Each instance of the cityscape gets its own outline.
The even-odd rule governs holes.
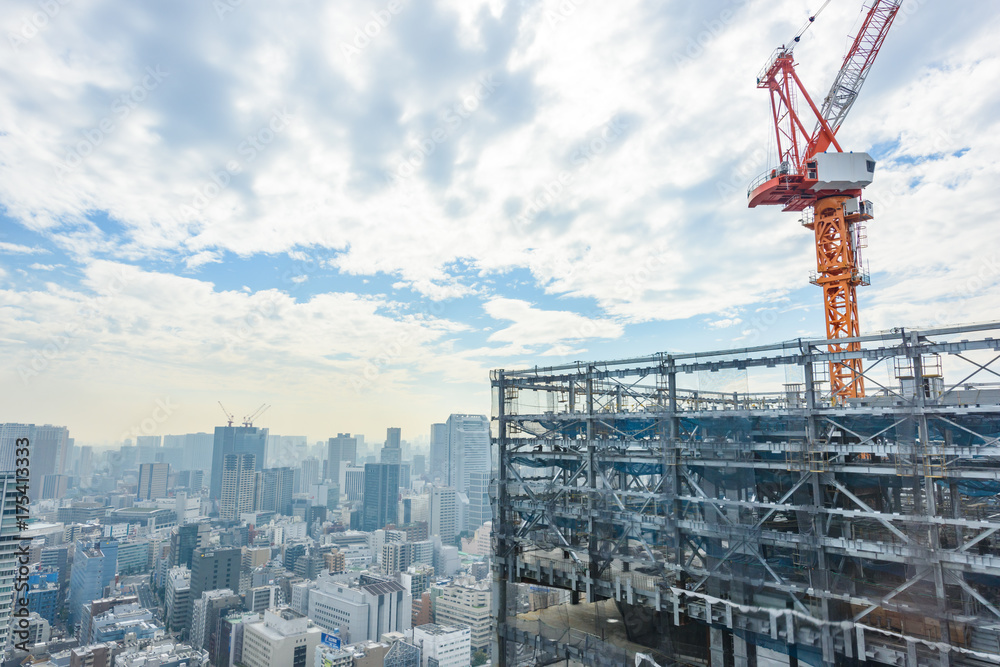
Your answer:
[[[983,667],[1000,665],[1000,232],[1000,10],[995,0],[824,0],[808,7],[798,0],[324,0],[159,2],[6,0],[0,4],[0,472],[0,667]]]
[[[490,569],[492,513],[489,492],[492,464],[489,417],[452,413],[444,422],[430,424],[420,447],[403,438],[400,427],[387,427],[384,442],[367,442],[365,436],[340,432],[324,441],[272,434],[265,427],[229,422],[209,432],[138,437],[113,450],[76,446],[66,426],[5,423],[0,426],[0,448],[5,466],[19,444],[30,443],[30,520],[15,528],[13,506],[20,502],[16,468],[5,477],[2,590],[13,590],[17,571],[25,572],[27,586],[0,608],[0,632],[11,636],[10,648],[39,658],[44,665],[246,665],[426,665],[489,665],[495,630]],[[522,604],[529,605],[535,592],[525,585]]]

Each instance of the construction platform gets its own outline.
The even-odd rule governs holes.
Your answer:
[[[985,665],[1000,662],[1000,326],[996,323],[889,332],[856,338],[859,351],[828,353],[828,340],[806,340],[697,354],[671,354],[492,373],[494,442],[497,466],[491,492],[494,509],[494,603],[497,621],[496,660],[502,665],[550,664],[817,665]],[[569,590],[573,606],[613,601],[626,632],[624,640],[601,624],[574,622],[591,611],[518,614],[517,587],[520,583]],[[839,401],[829,394],[829,364],[862,358],[867,397]]]

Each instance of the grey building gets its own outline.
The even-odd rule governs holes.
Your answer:
[[[268,428],[224,426],[216,427],[213,445],[213,456],[210,489],[210,499],[221,499],[222,485],[223,462],[227,454],[255,454],[255,471],[262,471],[265,458]]]
[[[365,464],[364,475],[364,490],[362,510],[362,530],[369,532],[384,528],[387,524],[396,524],[399,492],[399,465],[393,464],[379,463],[377,464]]]

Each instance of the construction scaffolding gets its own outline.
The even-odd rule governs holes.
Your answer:
[[[912,331],[903,329],[851,339],[854,349],[830,353],[827,340],[801,340],[750,348],[693,354],[659,354],[640,358],[491,373],[496,474],[491,490],[494,507],[494,597],[498,664],[682,664],[722,666],[800,664],[985,665],[1000,661],[1000,323]],[[523,613],[516,601],[519,583],[570,590],[567,614]],[[834,398],[828,389],[830,364],[863,359],[867,398]],[[614,604],[619,616],[586,625],[572,621]],[[628,641],[604,633],[620,619]]]

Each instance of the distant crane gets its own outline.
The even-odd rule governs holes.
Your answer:
[[[903,0],[876,0],[871,3],[866,16],[820,109],[815,105],[795,71],[793,47],[829,1],[828,0],[794,37],[792,45],[779,47],[757,78],[757,87],[769,90],[779,165],[757,178],[748,189],[748,206],[781,205],[784,211],[803,211],[802,225],[814,231],[818,270],[810,281],[823,289],[827,339],[854,339],[860,335],[856,288],[870,284],[869,274],[859,252],[868,245],[863,223],[874,216],[870,202],[860,200],[863,188],[872,182],[876,162],[866,153],[844,153],[836,134],[854,103]],[[865,396],[862,362],[858,357],[830,363],[831,394],[836,402]],[[797,96],[801,95],[817,122],[812,132],[807,131],[804,122],[811,114],[800,115]],[[829,352],[860,352],[860,342],[830,343]],[[832,145],[836,152],[827,152]]]
[[[234,416],[226,410],[219,400],[218,402],[220,407],[226,416],[228,420],[227,426],[232,427],[234,420]]]
[[[264,414],[271,406],[262,403],[262,405],[255,411],[249,415],[244,417],[243,426],[246,427],[253,427],[253,420],[258,418]]]

